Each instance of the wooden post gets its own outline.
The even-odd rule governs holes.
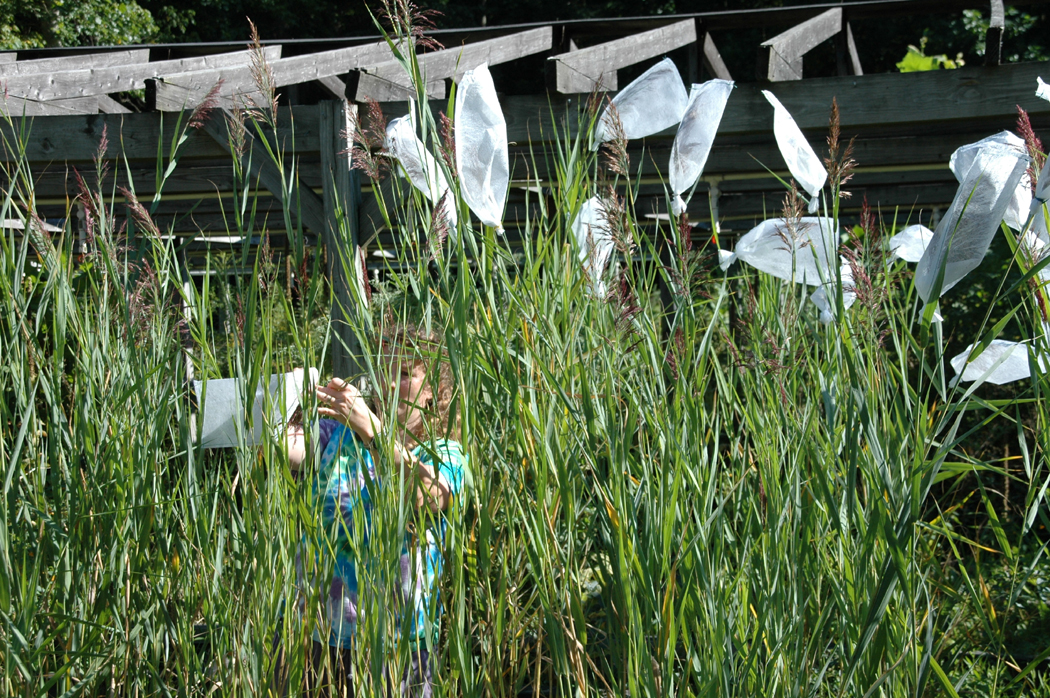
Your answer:
[[[360,375],[364,369],[359,345],[351,323],[356,313],[363,311],[365,277],[360,251],[359,215],[360,205],[360,186],[348,153],[357,116],[357,107],[341,99],[321,102],[320,129],[320,147],[325,223],[322,235],[326,249],[327,273],[331,288],[333,339],[331,349],[333,375],[349,378]]]
[[[1002,0],[991,0],[990,15],[990,21],[986,36],[986,45],[985,66],[998,66],[1001,62],[1002,42],[1005,25],[1005,14]]]

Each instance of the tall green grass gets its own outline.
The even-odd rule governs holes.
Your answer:
[[[1050,694],[1043,648],[1016,656],[1015,632],[1049,618],[1045,537],[1047,386],[1041,375],[1003,398],[949,386],[941,330],[917,312],[910,269],[885,257],[886,224],[846,232],[868,284],[856,306],[830,326],[820,324],[802,289],[738,266],[728,278],[675,228],[643,229],[633,205],[639,179],[615,178],[588,148],[591,114],[537,154],[555,175],[515,249],[490,229],[473,228],[461,198],[458,238],[432,257],[430,206],[398,179],[386,213],[402,233],[386,281],[346,316],[361,345],[366,380],[380,367],[373,340],[392,323],[421,322],[439,332],[456,383],[457,434],[471,457],[473,486],[451,529],[437,672],[441,694],[473,696],[562,695],[878,696]],[[100,170],[81,194],[93,217],[90,249],[82,256],[69,230],[50,237],[33,225],[33,175],[10,142],[0,217],[26,221],[25,235],[6,229],[0,248],[0,450],[4,491],[0,551],[0,695],[250,696],[273,691],[274,637],[287,658],[290,691],[297,693],[316,612],[298,624],[293,613],[296,549],[317,530],[309,487],[293,478],[278,440],[211,453],[195,445],[184,348],[197,377],[259,378],[300,365],[326,365],[328,298],[318,259],[293,246],[315,270],[294,292],[261,251],[252,274],[183,285],[177,244],[150,229],[147,202],[125,237],[116,230],[110,179]],[[620,253],[607,299],[592,296],[567,227],[580,203],[610,183],[624,210],[615,227]],[[384,665],[395,677],[408,658],[391,611],[381,593],[365,598],[354,667],[362,695],[382,692]],[[405,483],[391,473],[376,502],[372,568],[361,584],[388,589],[406,523],[416,516],[400,495]],[[1040,312],[1033,288],[1002,288],[989,310],[988,330],[1011,309],[1034,334]],[[1012,461],[974,457],[973,437],[997,423],[1016,430]],[[307,572],[329,574],[323,542],[307,544]],[[1007,479],[1025,504],[1008,519],[997,491]],[[250,218],[253,183],[237,167],[245,218]],[[421,110],[423,140],[439,145],[434,117]],[[414,57],[404,53],[405,68],[419,77]],[[981,524],[967,524],[962,513],[977,510]],[[179,138],[163,159],[177,164]],[[248,123],[263,137],[272,124]]]

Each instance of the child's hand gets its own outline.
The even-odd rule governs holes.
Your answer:
[[[369,445],[380,428],[381,421],[370,409],[357,388],[339,378],[333,378],[326,386],[316,388],[319,405],[318,411],[321,415],[335,419],[351,429]]]

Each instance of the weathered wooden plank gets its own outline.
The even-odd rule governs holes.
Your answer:
[[[732,80],[731,75],[722,58],[712,38],[710,33],[705,33],[703,44],[703,57],[704,65],[708,72],[719,79],[728,80]]]
[[[15,62],[17,59],[17,52],[0,52],[0,64],[6,64]]]
[[[802,56],[819,44],[835,35],[842,29],[843,17],[841,8],[832,8],[762,43],[760,47],[766,60],[767,71],[765,77],[772,82],[802,79]]]
[[[862,66],[859,57],[854,39],[849,22],[845,22],[845,31],[848,55],[851,63],[853,74],[859,76],[864,74]]]
[[[96,96],[98,112],[103,113],[114,114],[131,113],[131,110],[126,107],[122,104],[105,94]]]
[[[312,190],[299,186],[298,182],[292,183],[290,192],[286,192],[286,184],[284,176],[277,168],[266,149],[247,128],[243,136],[249,143],[243,156],[233,150],[230,142],[229,121],[235,118],[232,113],[223,109],[226,119],[211,118],[205,124],[203,130],[219,144],[221,148],[235,157],[241,157],[242,163],[251,174],[252,179],[258,178],[264,187],[283,202],[288,204],[293,215],[297,215],[303,226],[318,234],[322,234],[325,228],[325,220],[323,202]]]
[[[695,42],[697,38],[695,20],[688,19],[645,32],[555,56],[548,59],[556,62],[556,88],[562,94],[590,93],[599,85],[604,88],[615,80],[615,71]]]
[[[89,97],[55,100],[44,102],[12,96],[0,96],[0,113],[14,117],[60,116],[74,114],[96,114],[100,110],[97,97]]]
[[[428,94],[436,99],[444,97],[444,79],[451,78],[458,82],[464,73],[484,63],[495,65],[549,50],[552,46],[552,27],[546,26],[497,38],[445,49],[418,56],[420,70],[428,84]],[[370,98],[379,101],[399,101],[415,94],[410,78],[400,63],[396,61],[388,61],[361,69],[355,97],[355,101],[363,101]]]
[[[154,103],[149,106],[161,111],[177,111],[197,106],[220,79],[224,81],[220,96],[232,101],[241,96],[254,96],[259,91],[251,66],[239,66],[159,76],[151,83]],[[354,69],[387,61],[393,56],[386,41],[280,59],[269,63],[275,88],[340,75]]]
[[[9,78],[6,82],[8,92],[14,95],[27,97],[38,101],[109,94],[144,88],[147,79],[168,73],[198,70],[220,70],[225,67],[248,66],[251,59],[251,51],[238,51],[190,58],[138,63],[120,66],[67,70]],[[268,61],[275,61],[281,56],[281,45],[263,47],[262,52]]]
[[[116,156],[115,134],[120,133],[120,142],[128,159],[155,163],[158,143],[169,144],[173,136],[176,119],[172,117],[162,117],[154,112],[122,115],[57,116],[44,120],[37,120],[27,127],[26,157],[31,162],[65,161],[69,162],[90,161],[95,155],[104,127],[108,126],[111,142],[111,155]],[[297,157],[319,153],[319,114],[317,106],[295,106],[294,126],[290,117],[291,107],[279,107],[277,120],[278,126],[277,142],[291,144],[294,140]],[[185,160],[198,157],[211,158],[224,158],[227,152],[208,136],[192,129],[188,133],[188,140],[180,147],[180,155]],[[20,118],[14,120],[15,134],[5,120],[0,119],[0,131],[8,138],[14,138],[23,126]],[[6,161],[11,155],[0,148],[0,161]],[[221,121],[221,115],[216,114],[211,119]]]
[[[9,79],[22,76],[77,69],[111,67],[149,62],[149,49],[146,48],[82,54],[73,56],[25,60],[0,64],[0,78]]]
[[[1005,26],[1005,14],[1002,0],[990,0],[990,8],[989,25],[986,36],[985,66],[995,66],[1000,64],[1001,60],[1003,34]]]

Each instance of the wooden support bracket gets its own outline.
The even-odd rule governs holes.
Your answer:
[[[832,8],[760,44],[760,65],[765,67],[765,75],[758,75],[772,82],[794,80],[801,80],[803,76],[803,55],[816,46],[839,33],[843,28],[843,14],[841,8]]]
[[[240,158],[253,179],[257,178],[269,192],[281,201],[288,204],[292,214],[297,215],[303,226],[318,234],[323,234],[326,225],[323,200],[308,187],[300,186],[298,182],[293,182],[288,192],[284,176],[272,161],[266,147],[257,140],[256,136],[246,129],[243,135],[246,142],[243,155],[235,150],[231,143],[229,129],[229,124],[234,123],[236,118],[230,110],[222,109],[211,118],[205,121],[204,129],[227,153]]]
[[[549,25],[526,31],[424,54],[418,56],[420,69],[427,84],[428,95],[433,98],[443,98],[445,94],[444,80],[450,78],[458,82],[464,73],[484,63],[495,65],[550,50],[553,44],[553,30]],[[354,98],[358,102],[373,99],[380,102],[389,101],[399,101],[415,96],[415,89],[403,66],[397,61],[392,60],[376,65],[362,68],[358,77]]]
[[[54,100],[43,102],[14,96],[0,97],[0,114],[14,118],[25,116],[29,117],[89,114],[97,114],[99,110],[99,101],[97,97],[86,97]]]
[[[1001,60],[1003,35],[1005,26],[1005,14],[1002,0],[991,0],[989,27],[986,34],[985,66],[1000,66]]]
[[[714,43],[710,33],[705,33],[703,44],[703,60],[706,70],[712,75],[719,79],[728,80],[732,80],[731,74],[723,61],[717,48]]]
[[[695,20],[688,19],[655,29],[601,44],[553,56],[549,60],[556,62],[556,89],[563,94],[589,93],[596,89],[614,90],[618,88],[616,73],[618,69],[641,62],[695,42],[697,38]]]

